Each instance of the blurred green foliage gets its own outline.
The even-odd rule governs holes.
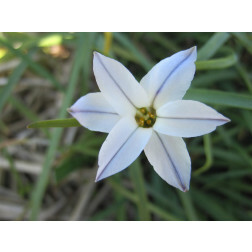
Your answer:
[[[113,194],[108,204],[104,198],[104,207],[95,213],[89,220],[105,220],[113,218],[119,220],[252,220],[252,137],[252,34],[247,33],[90,33],[4,33],[0,35],[0,64],[15,59],[21,60],[14,70],[9,73],[7,85],[0,86],[0,112],[9,104],[13,105],[27,119],[27,123],[40,120],[33,108],[27,107],[24,100],[17,101],[13,93],[24,73],[29,70],[35,75],[48,80],[51,84],[53,89],[64,96],[63,103],[59,109],[57,118],[67,118],[66,108],[81,96],[99,90],[95,84],[92,69],[92,54],[94,50],[110,56],[122,62],[133,74],[137,80],[141,79],[154,64],[176,52],[196,45],[198,49],[197,71],[191,87],[184,98],[201,101],[213,107],[231,119],[231,123],[221,127],[211,134],[201,137],[185,139],[192,161],[192,174],[190,192],[183,193],[167,184],[155,173],[143,154],[126,170],[99,183],[106,183],[113,188]],[[37,219],[47,187],[52,183],[48,178],[53,177],[56,187],[76,170],[80,170],[84,167],[93,167],[97,160],[99,149],[106,136],[83,129],[81,134],[71,146],[61,146],[61,139],[64,132],[62,128],[57,128],[52,131],[45,131],[45,136],[50,142],[44,158],[43,170],[36,183],[32,184],[29,192],[30,200],[31,219]],[[63,85],[55,75],[53,69],[49,68],[46,62],[53,57],[50,48],[60,46],[63,54],[66,47],[73,56],[72,68],[67,85]],[[0,127],[2,141],[7,137],[4,129],[9,127],[3,120]],[[54,163],[57,154],[62,156],[59,162]],[[129,206],[133,209],[129,217],[127,210]],[[34,59],[34,55],[41,55],[40,60]],[[132,186],[123,186],[126,182]],[[100,190],[98,186],[94,194]],[[57,64],[57,59],[53,61]]]

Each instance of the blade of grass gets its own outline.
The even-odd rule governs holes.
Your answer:
[[[157,206],[153,204],[148,202],[147,204],[147,208],[154,214],[158,215],[160,217],[165,220],[166,220],[176,221],[181,220],[175,216],[174,216],[167,212],[169,211],[164,210]],[[132,202],[136,203],[138,202],[138,198],[137,195],[136,195],[123,187],[119,184],[114,181],[114,180],[110,178],[108,181],[111,186],[125,197],[132,201]]]
[[[150,68],[155,64],[152,62],[139,51],[139,50],[131,41],[125,34],[119,33],[114,33],[114,38],[126,48],[136,56],[139,62],[144,68],[146,71],[150,70]]]
[[[0,94],[0,111],[1,111],[6,102],[11,94],[11,93],[15,86],[19,81],[27,68],[28,65],[27,62],[22,61],[13,71],[9,77],[8,80],[8,82]]]
[[[152,39],[158,43],[165,48],[165,49],[170,50],[174,53],[180,51],[180,47],[171,39],[167,38],[168,37],[164,35],[166,34],[154,32],[152,33],[148,33],[148,34],[151,38]]]
[[[227,147],[228,148],[234,149],[237,153],[239,153],[242,158],[243,156],[243,161],[247,163],[251,168],[252,166],[252,159],[247,149],[245,148],[243,148],[243,146],[235,141],[234,139],[230,137],[222,127],[219,127],[217,130],[217,131],[220,135],[221,136],[224,143]]]
[[[48,70],[38,63],[32,60],[29,55],[24,54],[21,50],[13,48],[11,44],[7,41],[1,38],[0,39],[0,45],[4,46],[5,47],[11,52],[18,57],[28,65],[29,65],[29,69],[30,68],[38,74],[47,79],[51,81],[51,82],[57,89],[62,91],[63,89],[59,82],[48,72]]]
[[[82,70],[83,75],[81,87],[81,92],[82,94],[86,94],[89,90],[89,85],[90,76],[92,72],[92,64],[93,46],[94,43],[97,35],[96,33],[86,33],[85,36],[85,45],[83,55],[83,65]]]
[[[197,214],[191,199],[190,192],[186,192],[186,193],[179,191],[177,191],[180,198],[184,207],[185,212],[187,217],[188,217],[188,220],[193,221],[199,220],[198,219]]]
[[[198,175],[204,172],[205,172],[212,166],[213,162],[212,147],[211,143],[211,139],[210,134],[207,134],[203,136],[204,145],[204,149],[206,158],[206,160],[203,166],[199,168],[195,171],[194,172],[193,171],[194,175]]]
[[[231,54],[225,57],[215,59],[200,61],[195,62],[196,68],[197,71],[201,70],[205,70],[220,69],[227,68],[232,66],[237,63],[238,59],[236,54],[233,51]]]
[[[35,186],[34,192],[33,192],[31,200],[31,213],[30,220],[36,220],[38,216],[40,209],[41,204],[46,187],[48,183],[50,172],[53,162],[61,136],[63,129],[54,129],[50,143],[49,148],[47,152],[43,166],[42,173],[39,178]],[[59,113],[59,117],[64,117],[66,114],[66,110],[69,106],[71,102],[77,82],[80,70],[82,65],[83,55],[83,44],[85,35],[81,33],[77,42],[77,48],[74,61],[72,72],[70,78],[68,87],[66,91],[65,98],[63,99],[63,103]]]
[[[146,221],[150,220],[150,214],[148,210],[147,205],[148,199],[143,177],[142,168],[139,159],[137,159],[129,168],[131,179],[133,183],[138,199],[137,205],[139,214],[139,219],[142,220]]]
[[[12,97],[9,97],[9,102],[16,108],[18,112],[29,120],[37,120],[39,119],[37,115],[30,110],[30,108],[25,105],[21,100],[14,96],[10,96]],[[50,132],[46,129],[43,129],[43,131],[48,138],[50,136]]]
[[[119,221],[123,221],[127,220],[126,208],[127,202],[124,196],[119,193],[115,190],[114,192],[115,202],[119,203],[120,201],[120,204],[116,212],[116,220]],[[114,180],[118,183],[120,184],[121,183],[122,175],[121,173],[118,173],[114,175]]]
[[[40,121],[32,123],[27,126],[27,128],[44,128],[57,127],[61,128],[70,127],[78,127],[82,125],[74,118],[69,118],[67,119],[56,119]]]
[[[228,92],[216,90],[198,89],[190,88],[192,89],[189,89],[184,98],[184,99],[189,100],[197,100],[206,103],[218,105],[223,105],[236,108],[240,108],[252,110],[252,95],[243,94]]]
[[[204,44],[206,45],[202,46],[198,52],[197,57],[198,60],[207,60],[212,57],[225,42],[230,38],[230,34],[228,33],[216,33]]]
[[[238,79],[238,76],[236,72],[231,69],[226,69],[221,71],[217,70],[215,71],[210,71],[206,73],[202,74],[198,76],[196,75],[192,82],[192,87],[202,87],[211,86],[217,82],[220,83],[224,81]]]
[[[239,42],[241,44],[250,52],[251,55],[252,53],[252,46],[251,39],[249,39],[248,34],[241,32],[233,32],[231,33],[233,37],[234,36]]]
[[[193,199],[198,207],[208,215],[214,219],[216,220],[223,221],[225,220],[226,221],[236,220],[234,216],[229,212],[225,209],[225,205],[224,201],[222,204],[221,202],[217,200],[217,198],[213,196],[208,194],[207,198],[204,191],[204,193],[199,191],[200,190],[193,190],[192,195],[193,195]]]
[[[248,89],[251,94],[252,92],[252,81],[251,81],[247,72],[244,67],[240,64],[237,64],[236,67],[239,73],[247,86]]]
[[[157,204],[156,202],[156,205],[158,205],[167,209],[172,213],[177,215],[179,219],[185,219],[185,217],[184,213],[179,201],[175,201],[173,197],[167,196],[167,193],[164,193],[164,191],[158,192],[156,187],[152,185],[147,185],[147,189],[149,194],[153,199],[158,200],[163,203]]]

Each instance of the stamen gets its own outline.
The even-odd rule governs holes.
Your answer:
[[[140,112],[144,115],[145,115],[147,111],[146,110],[145,108],[140,108]]]
[[[151,107],[148,108],[144,107],[143,108],[139,108],[136,113],[135,118],[136,121],[139,126],[144,128],[148,128],[152,127],[155,123],[156,119],[156,110]]]

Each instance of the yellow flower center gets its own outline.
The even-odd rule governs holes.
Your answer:
[[[154,108],[150,107],[146,108],[147,107],[143,107],[138,109],[137,108],[136,116],[135,114],[135,119],[137,123],[140,127],[147,128],[153,127],[154,123],[155,125],[156,117],[156,112]]]

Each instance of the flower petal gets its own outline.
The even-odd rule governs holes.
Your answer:
[[[77,100],[72,106],[69,110],[72,116],[76,118],[82,126],[94,131],[110,132],[114,125],[119,121],[120,117],[115,111],[112,106],[108,103],[101,93],[91,93],[84,96]]]
[[[131,114],[135,114],[135,109],[148,106],[149,102],[148,97],[143,87],[138,83],[134,77],[122,64],[115,60],[104,56],[96,52],[95,51],[94,56],[93,67],[96,80],[99,87],[104,96],[119,114],[123,115],[131,113]]]
[[[180,100],[184,95],[189,87],[194,76],[195,70],[195,61],[197,56],[196,47],[193,47],[187,50],[179,52],[161,61],[153,67],[141,81],[140,84],[142,84],[149,96],[151,100],[153,105],[156,109],[170,101],[176,100]]]
[[[193,137],[198,136],[209,133],[216,129],[216,127],[224,124],[230,121],[230,120],[219,113],[215,110],[208,106],[202,103],[196,101],[184,100],[179,100],[168,103],[157,110],[157,115],[158,117],[154,126],[154,129],[159,132],[167,135],[185,137]]]
[[[190,157],[187,150],[186,146],[182,138],[178,137],[174,137],[161,134],[153,131],[152,137],[146,146],[144,150],[149,162],[153,165],[154,169],[162,179],[163,179],[169,184],[183,191],[189,191],[189,186],[191,174],[191,164]]]
[[[147,129],[139,127],[136,123],[134,118],[124,117],[119,121],[109,134],[102,146],[99,155],[99,162],[98,160],[99,167],[96,178],[96,182],[100,180],[107,177],[119,172],[129,166],[140,154],[146,145],[151,136],[153,130],[151,128]]]

